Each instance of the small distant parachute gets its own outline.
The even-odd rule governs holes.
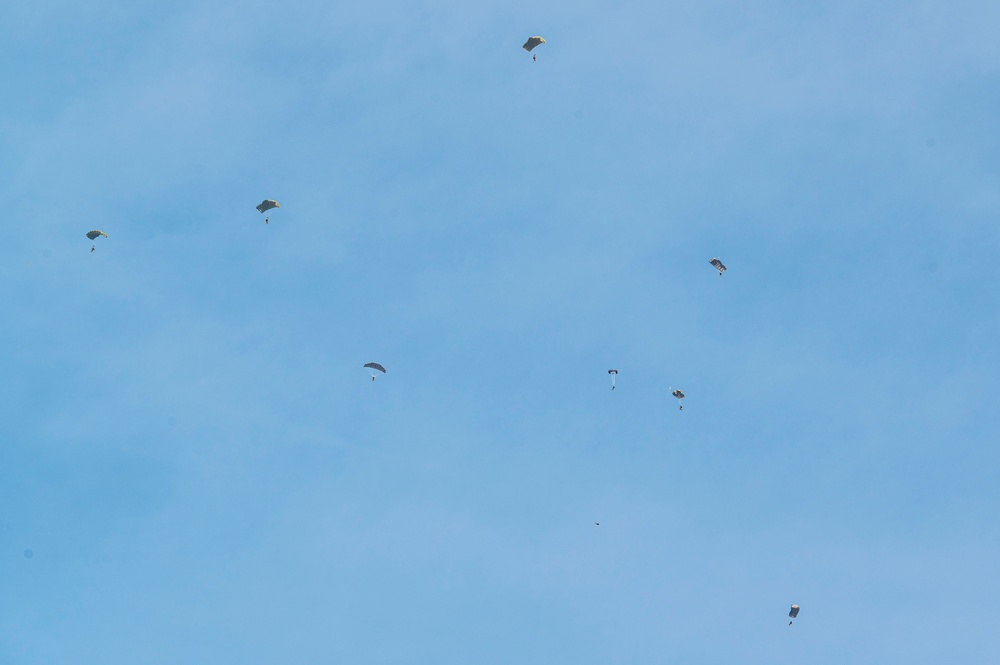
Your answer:
[[[546,40],[540,36],[531,36],[523,45],[524,49],[529,52],[533,50],[536,47],[541,44],[546,43]]]
[[[618,374],[618,370],[616,369],[608,369],[608,374],[612,376],[612,390],[616,389],[615,388],[615,384],[616,376]]]
[[[386,369],[382,365],[378,363],[371,362],[365,364],[364,367],[369,369],[372,377],[372,381],[374,381],[376,376],[375,372],[370,370],[376,370],[382,373],[386,373]]]
[[[103,237],[108,238],[107,234],[102,231],[98,230],[90,230],[86,235],[87,238],[92,240],[92,241],[99,237]],[[95,251],[96,245],[92,245],[90,252],[92,253]]]
[[[673,390],[671,394],[680,402],[685,396],[683,392],[679,390]],[[679,409],[683,411],[683,404],[680,404]]]
[[[792,603],[788,616],[793,619],[796,618],[799,612],[800,608],[798,605]],[[789,621],[789,626],[792,625],[792,621]]]
[[[280,208],[280,204],[274,200],[268,199],[261,202],[256,208],[262,214],[272,209],[276,208]],[[269,224],[269,216],[265,216],[265,224]]]
[[[720,277],[728,268],[721,262],[719,258],[713,258],[708,262],[719,271]]]

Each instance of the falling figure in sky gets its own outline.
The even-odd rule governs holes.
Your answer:
[[[685,397],[684,393],[679,389],[677,390],[673,390],[671,394],[678,400],[679,404],[679,410],[683,411],[683,404],[679,402]]]
[[[522,47],[525,51],[531,52],[534,48],[540,44],[546,43],[546,40],[540,36],[535,36],[528,38]],[[537,60],[536,54],[532,53],[533,61]]]
[[[106,238],[108,237],[106,233],[100,230],[90,230],[86,235],[87,238],[93,240],[91,241],[96,241],[97,238],[102,237]],[[95,251],[96,244],[92,244],[91,252]]]
[[[788,616],[793,619],[796,618],[799,612],[800,607],[796,604],[792,604]],[[789,620],[788,625],[791,626],[793,622]]]
[[[270,210],[281,207],[279,203],[275,200],[271,199],[266,199],[256,206],[256,209],[262,214],[263,214]],[[269,222],[269,214],[265,218],[265,223],[268,224]]]
[[[95,250],[95,246],[93,245],[92,245],[91,252],[92,254]]]

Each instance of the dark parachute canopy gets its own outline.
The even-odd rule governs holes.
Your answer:
[[[540,36],[532,36],[523,44],[523,48],[527,51],[531,51],[540,44],[546,43],[546,40]]]
[[[98,230],[90,230],[86,235],[87,238],[93,240],[100,236],[104,237],[108,237],[106,233],[102,231]]]
[[[681,390],[677,389],[678,390],[673,390],[671,394],[680,402],[685,396]],[[679,410],[683,410],[683,404],[679,404]]]
[[[255,208],[262,214],[271,209],[276,208],[280,208],[280,204],[276,200],[267,199],[258,204]]]
[[[381,364],[373,362],[369,362],[364,365],[365,368],[369,369],[373,382],[376,376],[374,369],[384,374],[386,373],[386,370]]]
[[[800,608],[797,604],[792,604],[788,615],[791,619],[795,619],[799,612]],[[792,625],[793,621],[789,621],[788,626]]]
[[[615,382],[618,371],[617,369],[608,369],[608,374],[612,376],[612,390],[616,389],[615,388]]]
[[[716,268],[719,272],[720,276],[727,270],[726,266],[721,262],[719,258],[714,258],[709,261],[712,266]]]

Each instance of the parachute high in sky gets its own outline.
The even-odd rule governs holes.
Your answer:
[[[796,618],[799,612],[800,608],[798,605],[792,603],[788,616],[792,619]],[[789,621],[788,626],[792,625],[792,621]]]
[[[529,52],[531,51],[540,44],[546,43],[546,40],[540,36],[533,36],[528,38],[526,42],[522,45],[524,49]]]
[[[90,230],[86,235],[88,239],[94,240],[99,237],[108,237],[106,233],[102,231],[98,230]],[[95,251],[96,246],[92,244],[91,252]]]
[[[616,369],[608,369],[608,374],[612,376],[612,390],[616,389],[615,388],[615,384],[616,376],[618,374],[618,370]]]
[[[369,369],[373,382],[376,377],[375,370],[384,374],[386,370],[381,364],[373,362],[369,362],[364,365],[364,367]]]
[[[714,258],[710,260],[710,264],[718,270],[720,276],[727,270],[726,266],[721,262],[719,258]]]
[[[280,208],[280,205],[276,200],[266,199],[256,206],[256,209],[262,214],[272,209],[276,208]],[[265,219],[265,224],[269,223],[269,215]]]
[[[680,402],[685,396],[681,390],[677,389],[678,390],[673,390],[671,394]],[[680,404],[679,409],[683,411],[683,404]]]

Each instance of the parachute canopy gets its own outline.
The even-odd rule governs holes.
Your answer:
[[[799,612],[800,608],[798,605],[792,603],[788,616],[792,618],[796,618]]]
[[[531,50],[540,44],[546,43],[546,40],[540,36],[532,36],[523,44],[523,48],[527,51],[533,51]]]
[[[106,233],[102,231],[98,230],[90,230],[86,235],[87,239],[95,240],[98,236],[108,237]]]
[[[371,362],[365,364],[363,367],[377,370],[383,373],[386,373],[386,369],[382,365],[378,363]]]
[[[710,264],[714,267],[719,271],[720,275],[727,270],[726,266],[717,258],[710,259]]]
[[[618,371],[617,369],[610,369],[609,368],[608,373],[613,375],[617,375]]]
[[[675,390],[671,393],[674,397],[678,399],[682,399],[686,396],[684,394],[681,390],[677,389],[679,390]]]
[[[256,208],[260,213],[265,213],[265,212],[274,208],[280,208],[280,204],[274,200],[267,199],[261,202]]]

